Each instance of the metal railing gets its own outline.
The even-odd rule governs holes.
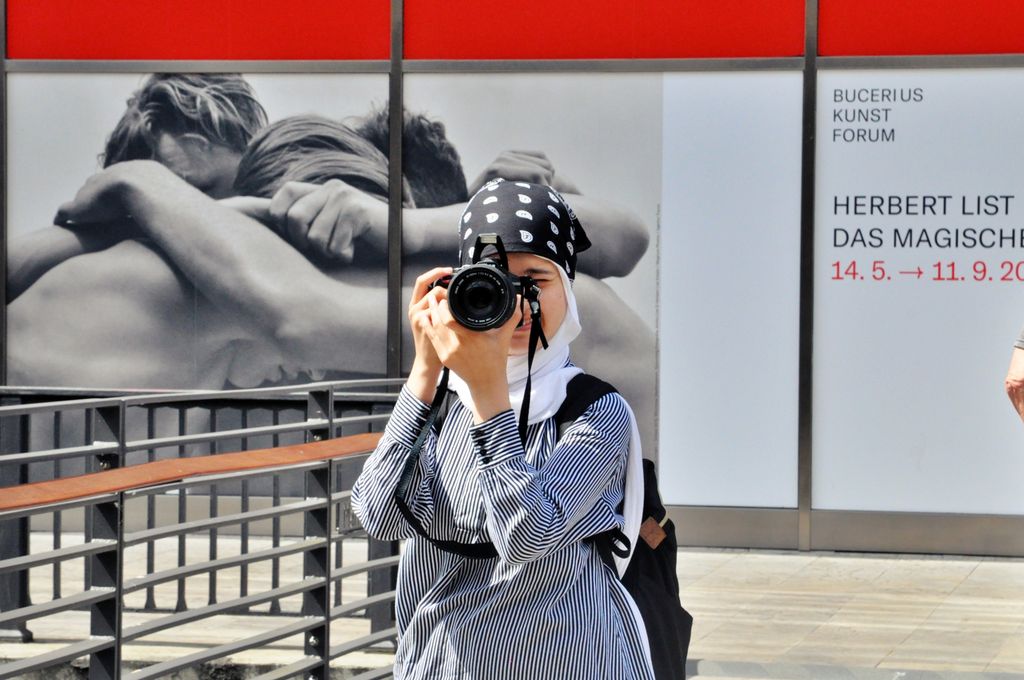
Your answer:
[[[6,389],[0,393],[8,405],[0,407],[0,468],[6,481],[33,482],[8,489],[0,500],[1,578],[6,595],[0,607],[0,628],[16,628],[28,639],[27,622],[80,611],[81,640],[34,657],[0,666],[0,680],[88,656],[90,678],[121,678],[121,648],[191,626],[216,626],[224,616],[243,616],[257,632],[241,639],[212,642],[196,653],[146,666],[125,677],[154,678],[289,639],[301,639],[302,656],[263,674],[260,678],[327,678],[331,660],[394,640],[393,607],[397,544],[369,541],[348,508],[350,489],[370,449],[394,402],[396,381],[361,381],[248,391],[106,396],[101,398],[40,401],[40,394]],[[51,569],[53,585],[49,600],[34,604],[28,599],[28,574],[39,569]],[[29,525],[54,537],[42,550],[28,551]],[[178,432],[158,431],[169,412]],[[389,677],[388,669],[367,671],[360,678]],[[230,443],[242,453],[217,454]],[[68,422],[77,422],[80,431],[69,434]],[[254,441],[271,445],[256,451]]]

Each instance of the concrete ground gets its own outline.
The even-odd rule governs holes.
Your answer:
[[[697,677],[914,679],[1024,678],[1024,560],[989,558],[703,550],[680,550],[678,569],[683,603],[696,618],[689,658],[697,660]]]
[[[972,680],[1024,680],[1024,560],[984,558],[682,549],[678,565],[682,602],[695,618],[690,654],[690,677],[799,680]],[[282,602],[285,615],[266,615],[266,605],[250,616],[222,616],[168,630],[125,645],[122,659],[132,668],[181,657],[297,621],[298,599]],[[66,612],[30,622],[34,643],[0,642],[0,659],[13,660],[44,653],[89,636],[87,612]],[[301,637],[294,636],[228,657],[219,663],[241,670],[233,677],[246,677],[301,658]],[[391,664],[390,649],[345,655],[336,662],[338,678]],[[52,572],[49,567],[31,570],[32,602],[44,602],[52,597]],[[187,580],[186,599],[190,609],[208,604],[210,579],[204,574]],[[348,619],[333,624],[332,645],[370,632],[366,620]],[[66,596],[82,589],[82,560],[64,564],[61,579]],[[215,587],[221,600],[238,596],[238,568],[221,573]],[[366,596],[365,576],[346,579],[341,598],[347,602]],[[154,595],[157,606],[172,609],[177,599],[177,584],[158,585]],[[141,548],[131,551],[126,562],[126,580],[145,573],[144,552]],[[301,579],[301,562],[295,557],[282,559],[281,585]],[[250,568],[250,593],[270,586],[269,565]],[[205,537],[189,537],[188,562],[210,559]],[[344,555],[346,565],[365,559],[365,543],[348,540]],[[175,542],[158,545],[158,562],[164,567],[177,565]],[[125,628],[167,613],[126,613]],[[49,535],[33,534],[33,553],[48,549]],[[221,537],[220,557],[232,553],[232,537]],[[127,597],[128,605],[142,607],[146,600],[142,592]]]

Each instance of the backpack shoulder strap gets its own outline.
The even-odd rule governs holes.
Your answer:
[[[561,406],[554,416],[558,430],[558,438],[561,439],[568,427],[599,399],[608,394],[617,392],[614,386],[590,374],[582,373],[573,377],[567,385],[565,398]],[[603,560],[614,570],[615,566],[613,556],[628,557],[631,550],[630,541],[620,529],[613,529],[587,539],[594,541]]]
[[[567,385],[565,398],[554,417],[558,433],[558,437],[561,438],[568,426],[582,415],[596,401],[607,394],[617,392],[614,386],[592,375],[586,373],[582,373],[573,377]]]

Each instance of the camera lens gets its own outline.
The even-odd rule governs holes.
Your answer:
[[[468,312],[477,317],[485,317],[492,316],[495,312],[495,303],[499,298],[499,292],[494,287],[491,281],[477,279],[469,283],[465,288],[463,300]]]
[[[470,265],[464,270],[456,273],[449,286],[448,300],[453,317],[465,327],[476,330],[484,330],[501,326],[510,318],[514,311],[516,298],[516,282],[508,273],[489,264]]]

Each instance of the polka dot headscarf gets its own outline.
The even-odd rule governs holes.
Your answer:
[[[496,179],[487,183],[471,198],[462,215],[459,225],[460,240],[459,265],[466,265],[473,261],[476,238],[481,234],[494,233],[500,237],[507,252],[526,252],[549,259],[563,268],[570,279],[574,279],[577,266],[577,254],[591,246],[590,242],[575,214],[559,193],[549,186]],[[493,246],[486,246],[487,252],[481,253],[481,258],[494,252]]]

